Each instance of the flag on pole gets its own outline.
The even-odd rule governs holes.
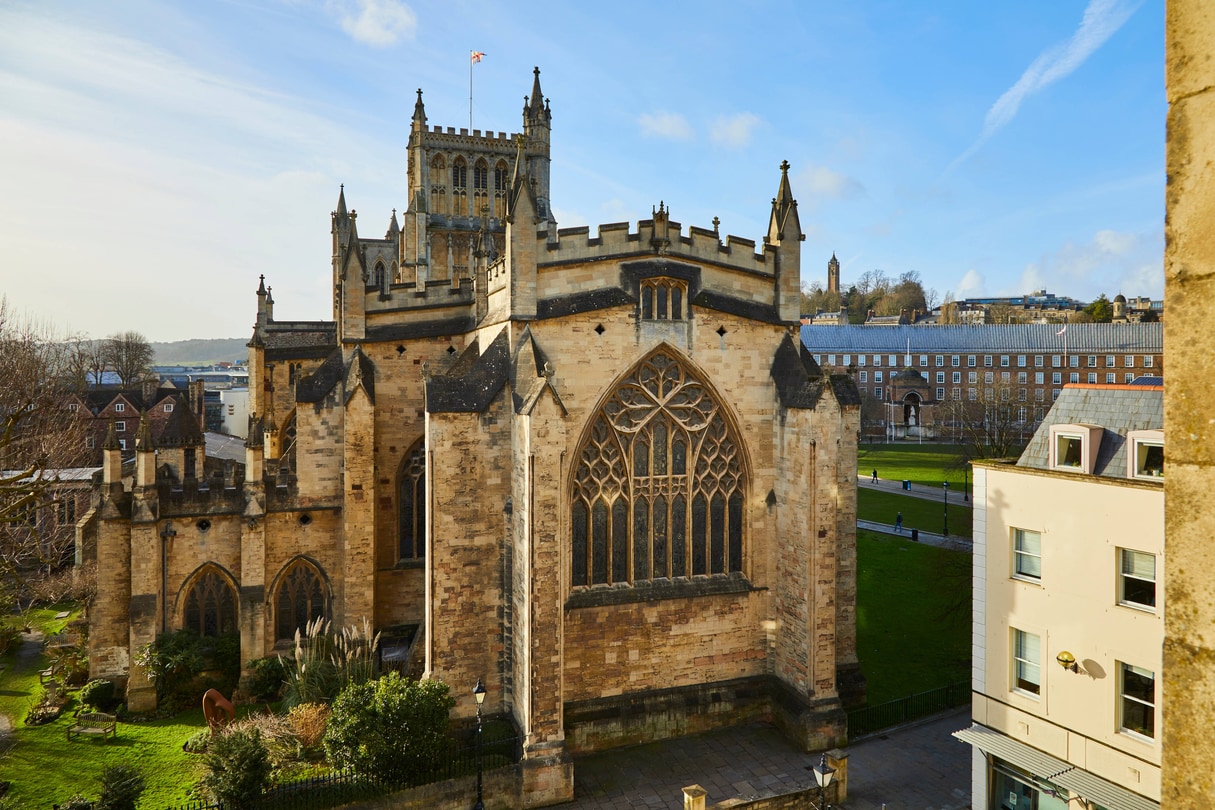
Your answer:
[[[476,51],[470,51],[470,64],[475,63],[481,62],[484,56],[484,52]]]

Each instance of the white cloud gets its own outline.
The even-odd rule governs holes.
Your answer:
[[[826,167],[812,164],[798,171],[793,182],[795,195],[825,197],[836,199],[855,197],[864,193],[864,186],[857,180],[849,175]]]
[[[984,276],[974,269],[970,269],[964,275],[961,280],[957,283],[955,291],[955,300],[961,300],[970,297],[980,297],[984,293],[986,285]]]
[[[1067,42],[1052,47],[1040,54],[1023,73],[1016,83],[997,99],[986,114],[983,129],[975,143],[951,163],[945,173],[950,172],[980,149],[984,143],[1014,119],[1023,101],[1055,82],[1066,77],[1078,68],[1128,20],[1140,3],[1129,4],[1121,0],[1090,0],[1077,30]]]
[[[684,141],[693,139],[693,131],[686,119],[681,114],[670,112],[660,112],[652,114],[643,114],[639,116],[638,122],[644,135],[673,140]]]
[[[329,9],[338,16],[342,29],[357,41],[376,47],[391,46],[403,38],[413,40],[417,26],[417,17],[410,7],[396,0],[330,0]]]
[[[1019,288],[1006,292],[1016,294],[1044,288],[1085,300],[1094,298],[1102,292],[1111,298],[1118,293],[1159,297],[1163,294],[1163,234],[1158,231],[1144,233],[1122,232],[1106,229],[1095,232],[1090,241],[1082,244],[1066,243],[1053,254],[1028,264],[1022,271]]]
[[[762,121],[759,117],[751,113],[740,113],[730,116],[721,116],[714,121],[710,128],[710,138],[715,144],[732,147],[742,147],[748,145],[751,139],[753,131]]]

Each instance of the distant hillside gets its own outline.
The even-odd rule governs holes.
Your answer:
[[[225,361],[229,362],[246,361],[248,357],[247,338],[230,338],[228,339],[195,339],[172,342],[154,342],[150,344],[154,353],[153,365],[206,365]]]

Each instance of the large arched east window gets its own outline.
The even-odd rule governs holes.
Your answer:
[[[718,403],[703,382],[673,355],[661,349],[642,362],[617,388],[595,416],[578,455],[571,508],[572,540],[571,581],[572,586],[640,581],[666,577],[717,574],[743,570],[744,471],[739,444]]]
[[[292,639],[298,628],[302,634],[309,622],[325,616],[327,601],[326,588],[318,570],[306,561],[299,559],[294,562],[280,579],[276,599],[276,639]]]
[[[201,636],[214,637],[237,631],[236,595],[230,583],[215,568],[208,568],[195,578],[187,594],[183,614],[183,628],[195,631]]]
[[[399,541],[399,560],[423,559],[425,554],[426,502],[425,497],[425,444],[420,439],[407,454],[398,477]]]

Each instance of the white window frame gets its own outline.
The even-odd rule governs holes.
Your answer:
[[[119,439],[118,442],[121,450],[127,450],[127,439]]]
[[[993,367],[993,355],[984,355],[984,367],[988,368]]]
[[[1128,477],[1146,480],[1161,481],[1164,477],[1164,442],[1163,431],[1153,430],[1129,431],[1127,438],[1127,444],[1131,449],[1128,460]],[[1157,466],[1154,450],[1159,447],[1159,465]]]
[[[1090,368],[1097,368],[1097,355],[1087,355],[1087,366]]]
[[[939,385],[944,384],[946,380],[945,372],[939,370],[936,374],[936,383]]]
[[[1067,470],[1083,470],[1084,466],[1085,446],[1085,437],[1079,433],[1061,431],[1052,433],[1051,451],[1052,468]],[[1072,441],[1078,443],[1079,459],[1075,464],[1065,463],[1060,457],[1066,458],[1066,449],[1070,449]],[[1067,448],[1063,446],[1064,441],[1068,443]]]
[[[1078,384],[1080,380],[1080,372],[1069,372],[1069,384]]]
[[[1087,372],[1087,378],[1088,384],[1097,384],[1098,378],[1098,372]]]
[[[1000,362],[1000,367],[1005,368],[1010,367],[1010,357],[1007,355],[1001,355]]]
[[[1118,548],[1117,563],[1118,568],[1117,597],[1117,605],[1154,613],[1157,609],[1159,590],[1157,582],[1157,573],[1158,567],[1156,555],[1147,552],[1126,548]],[[1151,603],[1139,601],[1127,596],[1127,587],[1130,582],[1143,583],[1150,583],[1152,590]],[[1150,575],[1147,570],[1150,561]]]
[[[874,396],[879,400],[881,400],[883,396],[883,391],[881,386],[875,386],[874,391]]]
[[[120,402],[119,403],[115,403],[114,408],[114,412],[120,413],[125,411],[125,404]]]
[[[1042,562],[1041,533],[1037,531],[1018,528],[1011,528],[1011,536],[1012,562],[1011,577],[1018,580],[1040,584],[1042,576]]]
[[[859,383],[868,383],[868,372],[863,370],[859,372]]]
[[[972,368],[976,367],[976,355],[968,355],[967,365]]]
[[[1034,368],[1044,368],[1044,355],[1035,355]]]
[[[944,355],[935,355],[935,367],[944,367],[945,365]]]
[[[173,403],[165,403],[162,410],[166,413],[171,413],[174,407]]]
[[[1157,723],[1156,718],[1157,699],[1156,695],[1157,680],[1153,671],[1118,660],[1118,688],[1119,698],[1118,713],[1119,733],[1137,739],[1154,743]],[[1136,676],[1152,678],[1152,701],[1148,702],[1139,696],[1128,694],[1126,686],[1126,676],[1129,671]],[[1126,722],[1128,703],[1135,706],[1147,707],[1150,711],[1151,721],[1151,728],[1147,730],[1127,727]]]
[[[1143,368],[1153,368],[1154,359],[1152,355],[1145,355],[1143,358]]]
[[[945,387],[937,387],[936,390],[936,399],[939,401],[943,401],[945,398]]]
[[[1124,368],[1134,368],[1134,356],[1129,354],[1124,356]]]
[[[1017,628],[1011,628],[1011,677],[1010,690],[1016,693],[1040,701],[1042,690],[1042,675],[1041,658],[1042,642],[1040,636]]]
[[[126,428],[125,421],[121,420],[116,420],[114,424],[116,432],[126,432]]]
[[[883,372],[879,371],[875,371],[873,379],[874,383],[880,383],[884,382],[883,376]]]
[[[1106,372],[1105,379],[1105,384],[1116,384],[1117,378],[1116,372]]]
[[[1128,372],[1124,374],[1124,383],[1127,384],[1131,383],[1135,378],[1134,372]]]
[[[951,367],[960,367],[961,363],[960,362],[960,355],[951,355]]]

